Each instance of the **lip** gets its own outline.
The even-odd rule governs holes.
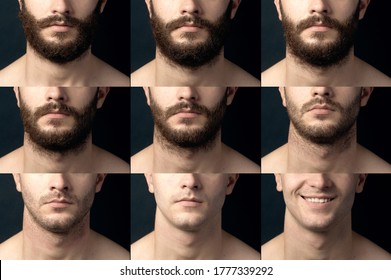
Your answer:
[[[176,115],[183,118],[194,118],[200,115],[201,113],[197,111],[191,110],[181,110],[177,112]]]
[[[64,118],[69,116],[69,114],[64,112],[55,110],[56,111],[51,111],[44,115],[45,116],[51,118],[56,118],[56,119],[60,118]]]
[[[57,32],[65,32],[69,31],[72,27],[71,25],[65,23],[59,22],[57,22],[53,24],[48,27]]]
[[[201,205],[202,203],[202,201],[198,199],[194,198],[184,198],[179,200],[175,203],[179,204],[184,207],[197,207]]]
[[[55,199],[53,200],[52,200],[46,203],[47,204],[54,208],[65,208],[72,204],[72,202],[65,199]]]
[[[309,29],[312,31],[321,32],[325,32],[330,30],[331,28],[331,26],[321,23],[322,24],[317,24],[313,25],[308,28]]]
[[[196,24],[189,22],[191,23],[186,23],[179,27],[178,29],[185,32],[197,32],[201,30],[202,28],[202,27]]]
[[[328,196],[310,195],[301,195],[301,197],[307,205],[308,205],[312,208],[323,208],[327,207],[331,204],[332,204],[336,197],[334,196]]]
[[[334,111],[335,110],[331,107],[327,105],[322,105],[318,104],[313,106],[308,110],[311,112],[322,115],[323,114],[329,114],[329,113]]]

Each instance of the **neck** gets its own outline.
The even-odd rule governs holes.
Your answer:
[[[91,231],[89,227],[89,215],[86,216],[82,222],[69,232],[65,233],[53,233],[43,228],[36,223],[25,208],[24,212],[22,238],[23,238],[22,255],[22,259],[44,259],[48,260],[73,259],[88,259],[88,252],[90,251],[91,237]]]
[[[355,85],[355,62],[354,51],[352,47],[349,55],[336,65],[325,68],[323,67],[317,67],[304,62],[292,54],[291,54],[287,48],[285,63],[286,63],[285,82],[286,85],[297,86],[303,85],[308,86],[320,86],[343,85]]]
[[[65,153],[46,150],[31,141],[27,133],[25,133],[23,149],[23,168],[24,172],[43,172],[47,173],[56,172],[91,172],[93,168],[90,162],[94,162],[93,155],[93,147],[91,137],[91,135],[87,138],[85,144],[74,151],[70,151]]]
[[[201,226],[199,229],[188,231],[177,228],[165,219],[165,218],[157,208],[156,215],[154,237],[154,259],[175,259],[179,260],[200,259],[220,259],[223,254],[223,232],[221,228],[221,215],[217,216]]]
[[[166,141],[155,128],[153,146],[153,170],[157,172],[160,170],[165,170],[165,172],[188,173],[201,172],[207,170],[211,172],[217,172],[221,166],[221,161],[223,154],[223,145],[221,141],[221,132],[219,131],[215,139],[208,143],[207,147],[187,148],[182,148]]]
[[[56,86],[60,85],[64,86],[71,85],[84,85],[89,84],[89,76],[85,73],[90,73],[93,60],[93,56],[90,49],[88,50],[77,59],[73,61],[63,64],[54,63],[38,55],[28,44],[26,52],[25,61],[26,65],[25,70],[25,76],[26,84],[31,85],[41,85]]]
[[[225,84],[225,65],[224,50],[221,51],[220,55],[216,57],[213,61],[196,69],[193,69],[180,66],[171,61],[162,55],[157,48],[156,52],[155,67],[156,68],[155,75],[155,84],[165,86],[205,86]]]
[[[320,144],[314,143],[298,134],[292,124],[290,124],[288,139],[288,149],[287,172],[305,172],[332,172],[351,171],[355,169],[354,164],[356,161],[357,154],[356,131],[356,126],[354,125],[348,133],[343,137],[331,144]]]
[[[295,219],[290,214],[286,209],[285,216],[284,231],[283,235],[284,245],[284,259],[311,259],[315,260],[328,259],[353,259],[353,233],[351,229],[351,218],[350,214],[340,220],[333,228],[316,232],[299,225]]]

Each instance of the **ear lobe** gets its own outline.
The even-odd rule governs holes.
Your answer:
[[[145,173],[144,176],[145,176],[148,187],[148,189],[150,193],[154,193],[153,178],[153,174],[151,173]]]
[[[105,100],[109,92],[110,88],[111,87],[99,87],[98,90],[98,95],[97,108],[100,109],[102,107]]]
[[[102,0],[100,8],[100,13],[103,13],[105,6],[107,2],[107,0]]]
[[[274,0],[274,3],[276,7],[278,15],[279,20],[282,21],[281,9],[280,4],[280,0]]]
[[[19,87],[13,87],[13,91],[14,91],[17,102],[17,105],[20,109],[20,92]]]
[[[226,189],[226,195],[230,195],[233,191],[235,185],[239,177],[239,174],[230,174],[228,178],[228,183]]]
[[[285,88],[283,87],[279,87],[280,97],[281,97],[283,106],[286,107],[286,103]]]
[[[143,87],[144,93],[145,94],[148,106],[150,106],[150,88],[148,87]]]
[[[361,99],[360,103],[361,107],[366,106],[369,100],[371,94],[374,88],[372,87],[362,87],[361,90]]]
[[[235,16],[237,12],[237,10],[241,2],[241,0],[233,0],[232,5],[231,11],[231,15],[230,17],[232,20]]]
[[[145,0],[145,4],[146,3],[149,14],[150,19],[152,17],[151,8],[151,1],[153,0]]]
[[[13,177],[15,182],[16,188],[18,192],[21,192],[21,182],[20,173],[13,173]]]
[[[228,87],[226,92],[227,96],[227,105],[231,105],[233,101],[235,95],[238,88],[239,87]]]
[[[282,187],[282,178],[281,174],[274,174],[276,183],[276,188],[278,192],[282,192],[283,188]]]
[[[356,188],[356,193],[361,193],[363,190],[366,179],[368,174],[359,174],[358,176],[358,180]]]
[[[96,180],[95,191],[96,193],[100,192],[101,189],[105,178],[107,174],[97,174]]]

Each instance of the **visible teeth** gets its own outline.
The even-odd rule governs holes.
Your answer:
[[[309,198],[307,197],[304,199],[312,203],[325,203],[331,201],[331,199],[327,198]]]

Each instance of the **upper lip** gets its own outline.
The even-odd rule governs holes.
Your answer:
[[[63,198],[59,199],[56,198],[56,199],[49,200],[47,203],[47,204],[52,203],[61,203],[72,204],[72,202],[68,200]]]
[[[49,26],[72,26],[66,22],[62,21],[57,21],[53,23]]]
[[[333,111],[333,108],[330,106],[326,104],[317,104],[313,106],[310,109],[310,111],[316,109],[324,109]]]
[[[203,202],[199,199],[194,197],[185,197],[180,199],[176,202],[187,201],[196,202],[200,203]]]
[[[178,109],[177,113],[191,113],[200,114],[200,112],[196,110],[188,108],[183,108],[179,110]]]
[[[188,22],[187,22],[182,25],[183,26],[196,27],[201,28],[201,26],[197,24],[192,21]]]
[[[329,27],[330,29],[331,26],[326,23],[325,23],[321,21],[315,23],[311,26],[316,26]]]

